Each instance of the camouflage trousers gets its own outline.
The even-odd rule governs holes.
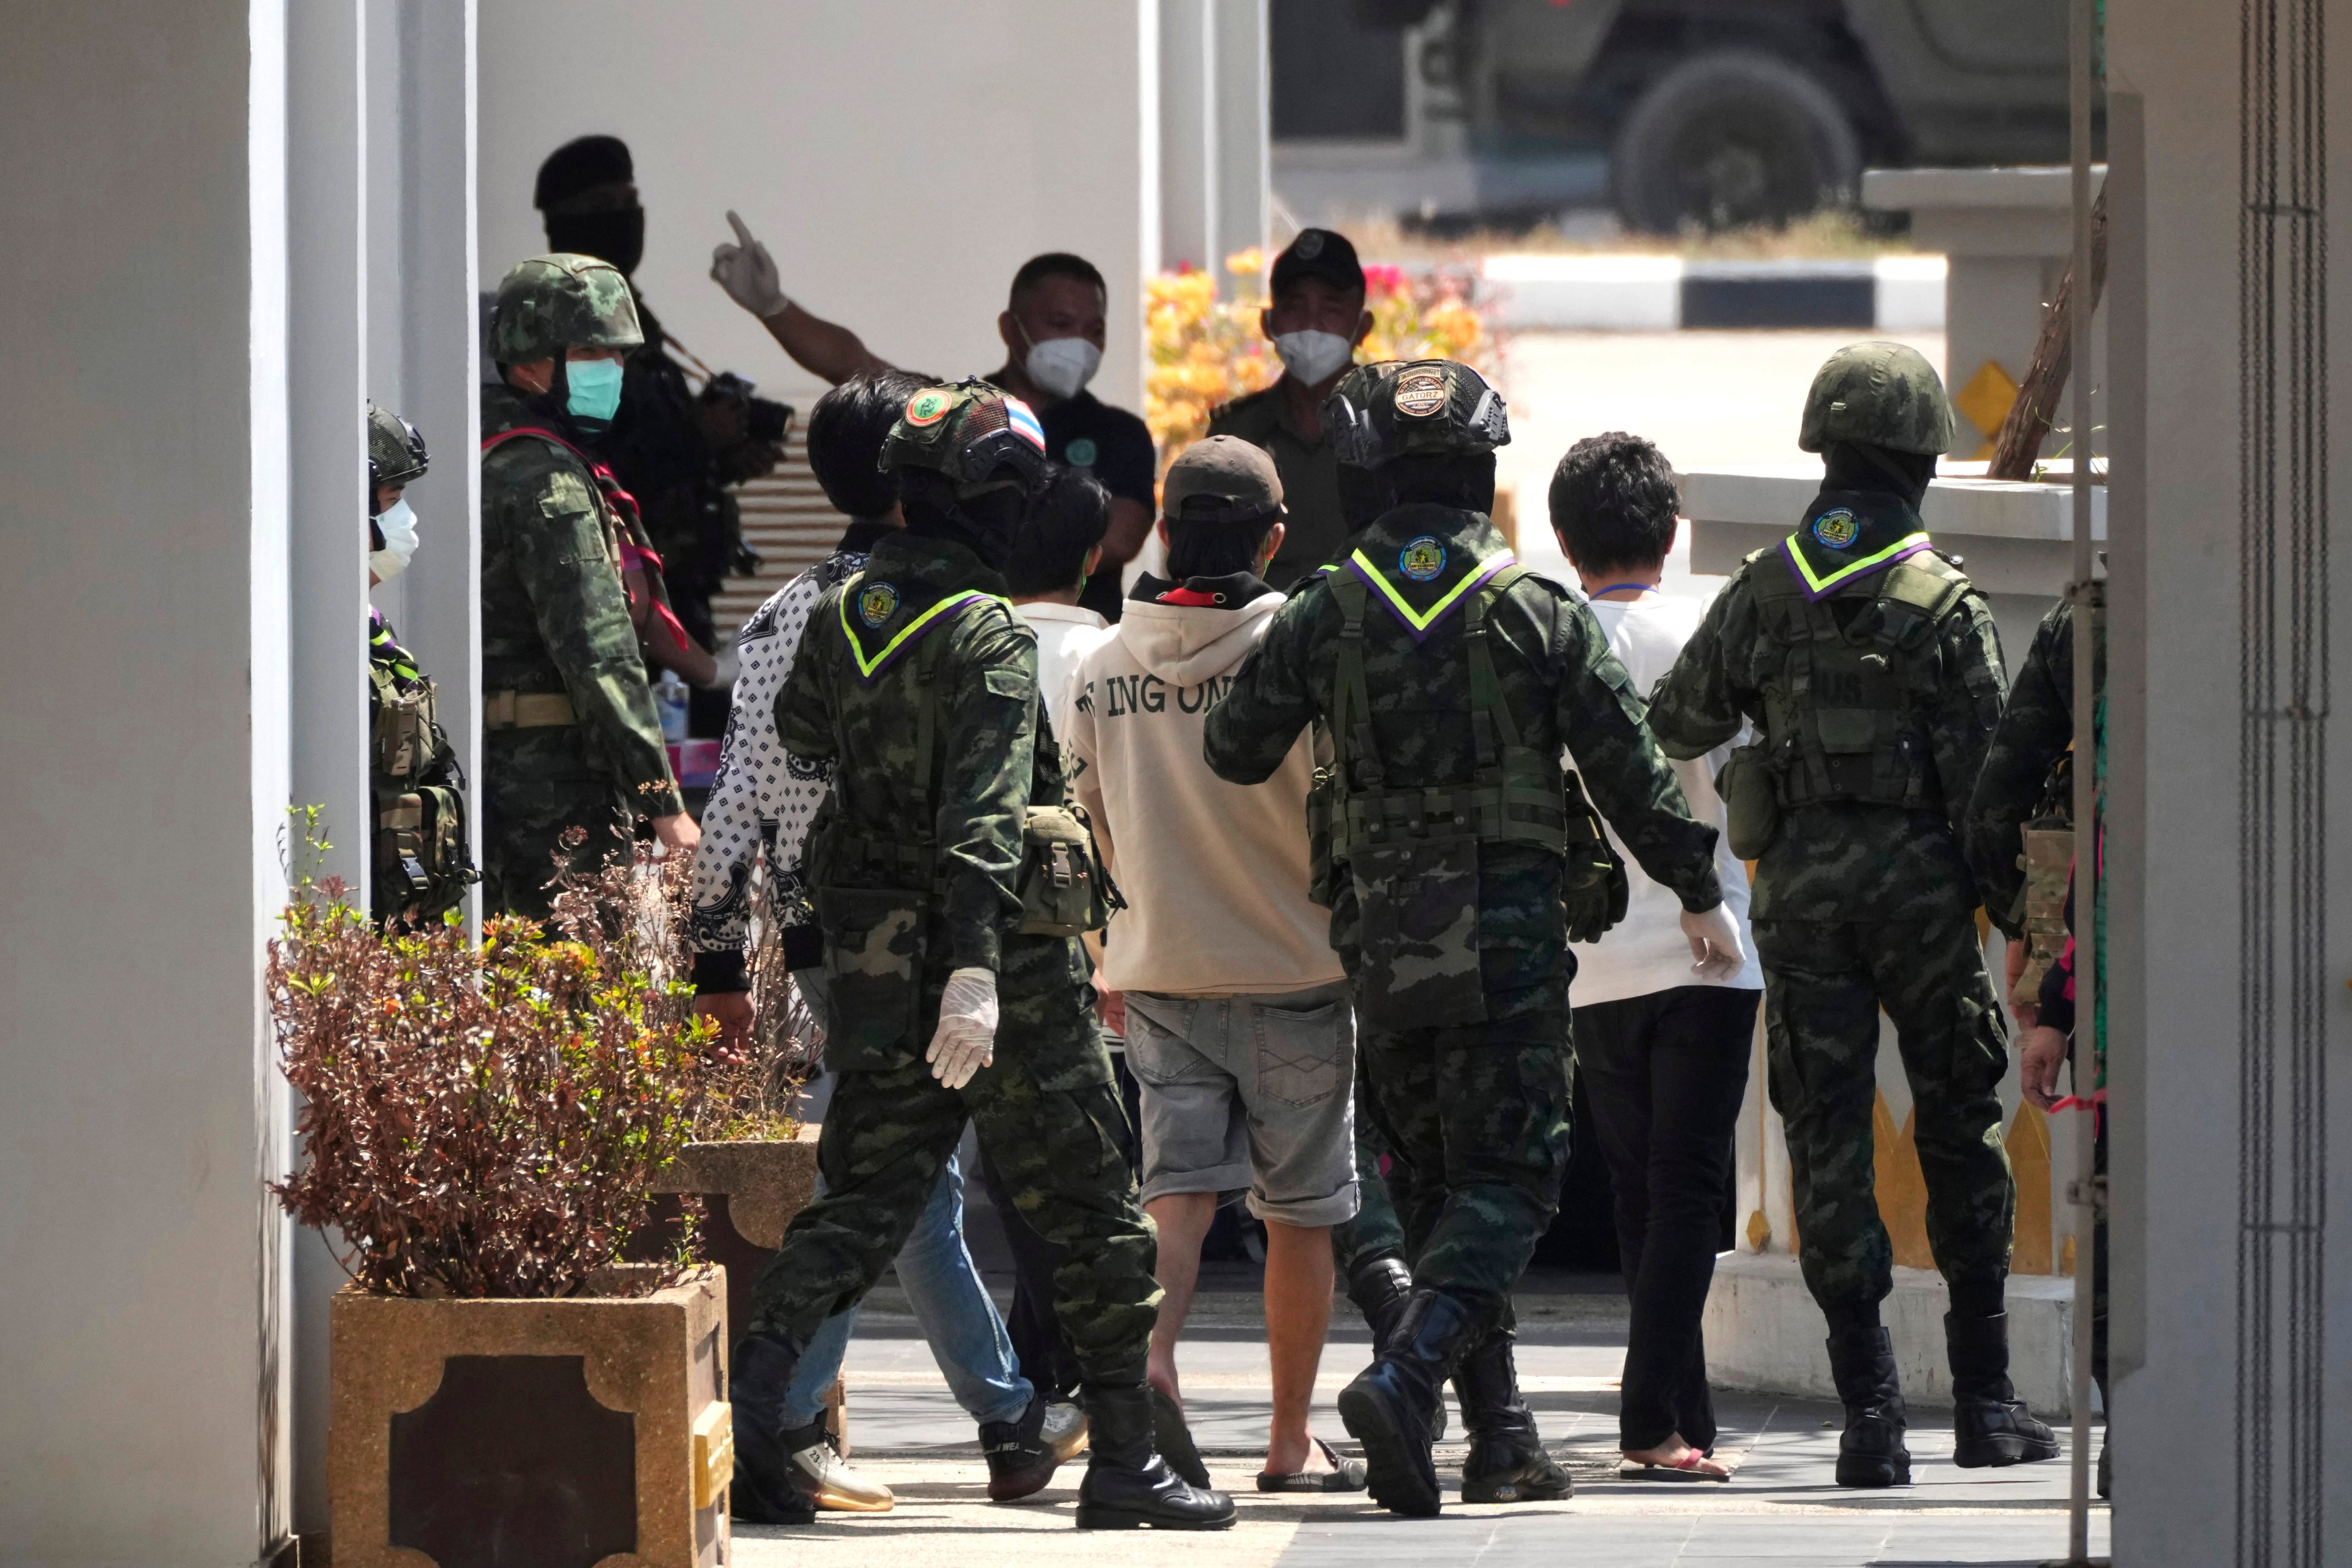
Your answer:
[[[1984,964],[1973,910],[1948,908],[1887,922],[1757,920],[1754,930],[1765,974],[1769,1095],[1787,1131],[1801,1269],[1812,1295],[1824,1309],[1874,1305],[1892,1290],[1892,1251],[1875,1201],[1873,1127],[1881,1007],[1894,1023],[1915,1107],[1916,1144],[1927,1190],[1927,1233],[1938,1268],[1956,1291],[2000,1291],[2009,1272],[2015,1187],[2005,1152],[1997,1088],[2007,1068],[2006,1027]]]
[[[1395,1156],[1389,1182],[1416,1283],[1497,1300],[1507,1312],[1510,1294],[1555,1214],[1568,1161],[1570,1119],[1570,1032],[1563,978],[1514,995],[1489,994],[1490,1022],[1469,1026],[1359,1034],[1359,1058],[1370,1093],[1361,1104]]]
[[[817,1154],[825,1194],[796,1216],[757,1285],[750,1329],[804,1344],[826,1319],[858,1304],[897,1255],[926,1204],[969,1118],[985,1154],[1028,1225],[1061,1251],[1054,1274],[1055,1314],[1085,1379],[1111,1385],[1139,1383],[1159,1302],[1155,1235],[1141,1212],[1135,1173],[1124,1152],[1126,1116],[1069,942],[1011,936],[1003,943],[994,1061],[958,1091],[941,1087],[919,1058],[898,1066],[841,1071],[821,1132]],[[929,1041],[946,974],[929,975],[921,1033]]]
[[[565,858],[566,868],[593,875],[608,856],[627,850],[627,802],[610,778],[593,770],[584,758],[583,737],[576,726],[548,726],[490,732],[484,737],[483,816],[481,852],[484,913],[545,918],[551,901],[546,885],[554,875],[564,833],[576,825],[588,832],[587,841]]]
[[[1390,1150],[1371,1121],[1367,1088],[1360,1067],[1354,1088],[1355,1154],[1360,1207],[1354,1217],[1330,1228],[1335,1265],[1343,1287],[1357,1268],[1383,1254],[1402,1256],[1406,1248],[1403,1228],[1379,1161]]]

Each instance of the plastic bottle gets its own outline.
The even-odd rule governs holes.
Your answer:
[[[688,724],[688,688],[675,671],[665,669],[652,689],[665,742],[672,744],[683,742],[687,739]]]

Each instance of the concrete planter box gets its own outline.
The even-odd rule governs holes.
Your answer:
[[[654,1180],[654,1223],[631,1255],[650,1258],[666,1254],[679,1216],[678,1195],[697,1195],[704,1205],[703,1236],[709,1258],[726,1270],[730,1331],[738,1335],[750,1321],[754,1288],[792,1220],[814,1199],[817,1180],[816,1145],[821,1127],[803,1123],[795,1140],[753,1140],[692,1143]],[[845,1388],[838,1379],[826,1395],[828,1425],[843,1455],[850,1453]]]
[[[523,1300],[415,1300],[372,1296],[347,1286],[331,1304],[332,1402],[328,1442],[332,1561],[341,1568],[411,1568],[428,1560],[445,1568],[527,1563],[552,1568],[714,1568],[731,1560],[726,1492],[733,1467],[726,1362],[726,1279],[714,1268],[648,1296]]]

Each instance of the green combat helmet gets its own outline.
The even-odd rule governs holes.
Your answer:
[[[379,487],[402,488],[425,476],[430,460],[421,434],[401,416],[370,403],[366,406],[371,495]]]
[[[1433,359],[1360,365],[1344,376],[1320,407],[1324,431],[1340,465],[1373,469],[1399,458],[1415,455],[1478,455],[1491,452],[1509,441],[1506,401],[1475,369],[1456,362]]]
[[[1955,437],[1954,415],[1938,374],[1920,353],[1901,343],[1878,341],[1853,344],[1835,353],[1816,374],[1805,404],[1798,446],[1806,452],[1822,452],[1840,441],[1932,457],[1948,452]]]
[[[969,500],[988,490],[1010,487],[1032,496],[1042,487],[1049,469],[1042,425],[1026,404],[982,380],[974,378],[920,389],[909,400],[882,447],[878,467],[886,472],[915,468],[940,473],[953,483],[959,500]]]
[[[644,342],[633,296],[623,274],[605,260],[580,254],[555,253],[530,258],[516,265],[500,281],[488,331],[491,357],[500,364],[517,364],[562,357],[569,347],[633,349]]]

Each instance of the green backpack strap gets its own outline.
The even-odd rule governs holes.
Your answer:
[[[1523,564],[1515,563],[1497,572],[1477,589],[1464,606],[1465,646],[1468,653],[1474,738],[1478,767],[1488,770],[1499,764],[1502,750],[1520,748],[1520,732],[1502,694],[1486,637],[1486,615],[1489,605],[1532,571]]]
[[[1958,608],[1971,584],[1962,573],[1931,552],[1924,552],[1895,565],[1886,572],[1878,592],[1888,639],[1896,647],[1915,645]]]
[[[1359,768],[1363,788],[1378,790],[1386,780],[1372,729],[1361,642],[1369,594],[1364,584],[1350,574],[1337,572],[1325,580],[1342,611],[1343,620],[1332,721],[1335,773],[1345,794],[1359,789]]]

